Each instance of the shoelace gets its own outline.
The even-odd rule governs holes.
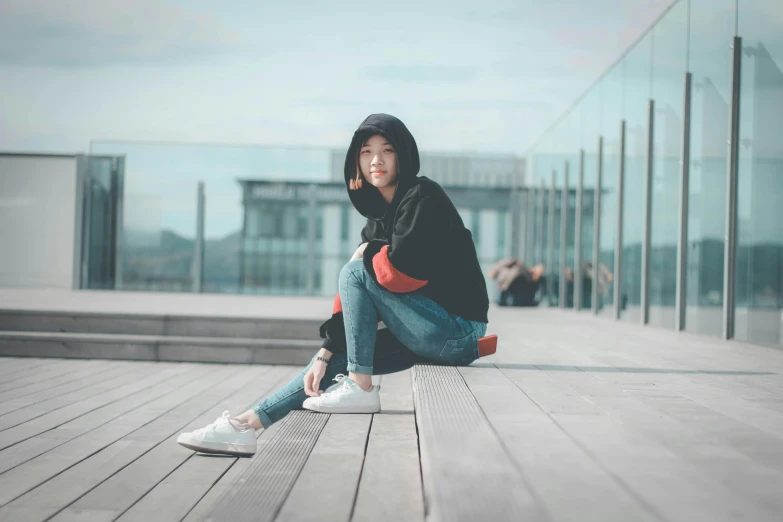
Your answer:
[[[325,390],[322,396],[328,393],[331,393],[341,389],[348,385],[346,381],[347,376],[343,374],[337,374],[333,380],[337,382]]]
[[[214,430],[218,427],[224,425],[230,421],[230,412],[227,410],[223,412],[221,417],[217,419],[213,423],[208,425],[203,428],[198,429],[193,433],[202,433],[210,429]]]

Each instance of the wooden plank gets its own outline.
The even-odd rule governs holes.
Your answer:
[[[375,414],[373,420],[352,520],[371,520],[375,522],[414,521],[424,521],[424,503],[415,419],[413,415],[397,415]]]
[[[23,379],[15,380],[14,382],[0,381],[0,395],[7,396],[9,391],[17,391],[22,394],[31,386],[38,386],[67,377],[75,371],[77,371],[106,363],[104,361],[94,360],[75,361],[66,359],[61,360],[57,359],[55,363],[40,369],[25,370],[19,373],[23,374]]]
[[[128,511],[119,520],[139,519],[174,520],[182,520],[203,498],[218,481],[236,464],[237,460],[247,462],[251,459],[237,459],[236,457],[190,454],[184,464],[178,467]],[[284,382],[288,382],[299,369],[279,368],[265,377],[264,382],[270,383],[270,387],[262,395],[235,409],[244,411],[261,401]],[[254,388],[257,392],[263,388],[260,381]],[[211,419],[201,424],[207,424]],[[177,451],[181,453],[181,448]]]
[[[393,413],[402,413],[413,414],[412,370],[409,369],[398,373],[384,375],[380,391],[382,412],[386,414]]]
[[[4,374],[8,371],[10,371],[14,368],[18,367],[20,363],[27,361],[28,362],[32,359],[24,357],[0,356],[0,376]]]
[[[163,416],[175,418],[182,413],[176,409],[184,403],[197,397],[205,390],[210,389],[236,372],[234,368],[217,368],[203,377],[192,379],[188,382],[174,379],[169,380],[168,393],[160,398],[97,429],[0,475],[0,505],[5,506],[0,510],[10,514],[18,509],[26,511],[35,510],[47,512],[54,506],[48,506],[47,502],[55,503],[65,500],[72,501],[76,498],[67,498],[68,487],[78,487],[79,483],[57,481],[63,489],[63,493],[48,491],[53,496],[51,501],[46,497],[34,494],[21,501],[20,497],[85,460],[89,461],[79,469],[89,475],[86,469],[97,469],[99,473],[106,463],[103,456],[92,462],[89,458],[120,439]],[[121,453],[126,446],[136,446],[129,439],[111,450]],[[5,505],[16,499],[20,499],[17,504],[6,509]],[[133,454],[138,448],[132,447],[128,450]],[[29,498],[37,498],[36,502],[29,502]],[[183,411],[191,412],[187,407],[183,407]],[[120,458],[128,458],[125,454]]]
[[[17,373],[47,366],[57,361],[56,359],[29,357],[12,357],[0,356],[0,382],[9,382]]]
[[[30,404],[42,399],[35,399],[43,395],[43,399],[55,396],[64,391],[69,391],[80,385],[84,386],[85,380],[93,381],[101,376],[105,372],[115,369],[119,370],[120,366],[114,367],[107,361],[92,361],[78,364],[82,361],[73,361],[76,365],[69,372],[46,381],[28,385],[22,388],[9,390],[0,393],[0,406],[24,399]],[[1,409],[0,414],[11,410]]]
[[[541,500],[550,519],[554,521],[568,521],[573,520],[602,522],[608,520],[624,520],[647,521],[658,520],[657,515],[625,489],[625,485],[605,470],[555,423],[547,412],[543,410],[498,370],[493,368],[459,368],[471,391],[521,471],[534,494]],[[532,374],[542,372],[515,370],[526,383]],[[561,400],[557,400],[557,411],[568,410]],[[573,410],[580,412],[581,406]]]
[[[365,449],[373,415],[331,415],[297,480],[275,519],[276,522],[293,522],[320,521],[324,519],[324,513],[328,513],[330,520],[349,521],[362,469]]]
[[[0,432],[0,450],[7,448],[26,439],[50,430],[62,424],[108,405],[127,396],[138,392],[159,382],[160,376],[152,375],[145,378],[140,378],[144,371],[141,367],[134,371],[115,379],[113,383],[102,385],[103,393],[97,396],[87,398],[61,408],[43,417],[38,417]],[[163,371],[169,376],[185,370],[172,367]]]
[[[254,459],[240,458],[229,458],[228,468],[208,490],[193,508],[187,513],[182,522],[199,522],[208,516],[209,512],[214,508],[216,502],[231,490],[237,486]],[[271,441],[281,427],[281,421],[260,432],[257,438],[257,450],[256,457],[266,451]],[[197,459],[191,459],[184,465],[187,466]]]
[[[95,368],[81,372],[74,372],[70,381],[65,381],[50,387],[44,386],[39,390],[4,400],[0,397],[0,415],[4,415],[18,409],[25,408],[71,393],[92,385],[105,382],[123,373],[131,370],[133,366],[114,366],[110,363],[105,367]]]
[[[414,385],[416,420],[418,425],[425,498],[428,520],[439,521],[512,520],[544,520],[546,516],[519,472],[512,463],[500,440],[487,421],[478,404],[455,367],[427,365],[415,365],[414,370]]]
[[[215,416],[214,408],[227,400],[231,404],[230,395],[260,376],[262,383],[268,368],[246,367],[238,373],[219,376],[217,382],[214,375],[206,378],[207,385],[168,414],[160,416],[148,424],[118,440],[100,452],[76,465],[7,506],[11,512],[23,510],[28,513],[35,509],[38,517],[49,517],[56,515],[55,519],[80,518],[82,509],[93,519],[113,520],[136,501],[143,492],[152,487],[145,480],[154,470],[176,465],[169,456],[161,453],[161,449],[168,450],[168,455],[178,454],[182,458],[186,458],[190,452],[177,452],[176,437],[183,428],[190,427],[194,418],[203,425],[213,420]],[[104,452],[117,454],[110,459],[102,458]],[[91,509],[97,498],[100,508]],[[132,475],[137,481],[127,481]],[[152,516],[153,520],[162,520],[157,516]]]
[[[164,432],[156,437],[155,445],[151,450],[91,491],[61,513],[55,520],[79,520],[83,513],[102,513],[93,517],[99,520],[165,520],[181,520],[206,491],[205,484],[218,479],[221,473],[212,476],[208,473],[228,464],[233,459],[211,456],[198,456],[175,443],[179,433],[203,427],[211,422],[225,409],[235,413],[245,411],[276,387],[283,377],[288,377],[288,371],[280,368],[253,366],[240,377],[232,378],[231,383],[221,383],[223,394],[229,393],[210,409],[201,413],[197,418],[191,417],[186,421],[167,426]],[[192,469],[195,473],[187,474],[191,468],[183,469],[184,465],[192,460],[203,463],[203,467]],[[130,435],[135,439],[145,436],[139,432]]]
[[[62,365],[67,363],[68,361],[60,359],[54,359],[37,358],[30,361],[26,364],[22,363],[17,367],[5,372],[0,378],[0,382],[2,382],[4,387],[10,384],[25,384],[29,383],[31,379],[39,378],[44,378],[51,371]]]
[[[26,370],[19,373],[23,374],[23,378],[12,381],[0,381],[0,396],[19,394],[24,394],[28,388],[37,386],[46,385],[53,382],[57,382],[64,377],[67,379],[70,374],[77,370],[95,365],[99,361],[82,361],[82,365],[77,361],[72,361],[67,360],[61,361],[40,371],[34,370]]]
[[[0,473],[4,473],[38,456],[67,444],[70,453],[74,446],[90,445],[85,440],[97,440],[108,433],[121,432],[128,425],[133,426],[140,418],[144,419],[147,411],[142,408],[149,403],[157,405],[157,401],[173,391],[179,386],[185,385],[207,373],[206,368],[191,368],[192,372],[167,375],[164,370],[159,373],[160,382],[125,398],[66,423],[56,428],[24,441],[0,452]],[[84,434],[90,434],[80,440],[75,440]]]
[[[511,380],[540,406],[578,444],[591,454],[600,465],[624,484],[626,488],[662,518],[673,520],[724,520],[728,513],[742,513],[754,520],[766,520],[762,510],[747,498],[729,489],[684,460],[665,445],[653,440],[631,425],[626,424],[594,407],[598,414],[592,415],[571,414],[554,411],[547,403],[552,395],[556,404],[561,403],[562,397],[552,393],[550,387],[546,387],[543,391],[536,389],[537,382],[530,383],[529,372],[521,374],[519,370],[504,370]]]
[[[783,510],[783,500],[779,493],[783,483],[783,456],[778,438],[720,413],[661,386],[629,388],[621,384],[604,382],[599,384],[616,392],[591,397],[597,408],[635,430],[640,435],[666,448],[675,455],[701,472],[754,502],[761,509],[779,513]],[[590,375],[570,376],[568,384],[578,391],[594,389],[594,381]]]
[[[103,370],[104,373],[97,382],[80,380],[76,384],[77,388],[69,392],[61,390],[58,394],[40,403],[33,403],[32,407],[20,407],[0,415],[0,432],[49,413],[62,410],[67,407],[93,397],[101,395],[122,385],[123,382],[128,382],[129,377],[133,375],[138,376],[144,375],[145,370],[141,368],[125,368],[121,367],[109,370]],[[1,405],[10,408],[25,401],[10,401]]]
[[[249,519],[259,522],[265,522],[273,520],[300,473],[330,415],[303,410],[297,410],[290,413],[281,421],[281,426],[273,438],[269,440],[264,452],[255,456],[234,488],[227,490],[215,503],[206,515],[205,520],[214,521]]]

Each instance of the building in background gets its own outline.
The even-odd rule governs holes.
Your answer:
[[[244,221],[240,242],[240,269],[239,292],[244,293],[286,295],[313,295],[330,296],[337,293],[339,273],[361,242],[360,233],[367,220],[357,212],[350,201],[344,182],[335,183],[279,182],[255,180],[240,180],[243,195]],[[471,230],[479,259],[485,271],[500,258],[507,257],[519,249],[521,223],[516,223],[516,238],[512,216],[524,215],[525,191],[506,187],[452,186],[445,188],[458,210],[466,227]]]
[[[349,201],[344,179],[345,150],[335,149],[331,153],[329,183],[275,182],[259,180],[241,180],[244,213],[240,252],[240,292],[285,295],[315,295],[330,296],[337,293],[339,271],[360,244],[360,233],[366,222]],[[466,226],[472,233],[479,260],[485,272],[500,258],[519,255],[523,210],[527,200],[523,186],[526,163],[522,158],[511,155],[484,155],[433,153],[422,151],[420,173],[442,185],[456,206]]]

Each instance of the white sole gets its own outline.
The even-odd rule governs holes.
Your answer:
[[[323,413],[359,414],[379,413],[381,411],[380,406],[338,406],[328,407],[304,405],[303,407],[308,410]]]
[[[177,440],[178,444],[197,452],[216,454],[225,454],[235,456],[253,456],[256,452],[256,444],[236,444],[213,442],[209,442],[192,439],[181,434]]]

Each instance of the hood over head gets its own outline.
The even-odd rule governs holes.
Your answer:
[[[417,145],[412,135],[400,119],[387,114],[372,114],[363,121],[355,132],[346,156],[344,170],[346,186],[351,200],[355,208],[365,217],[375,219],[382,219],[388,214],[392,214],[409,187],[414,184],[420,168],[420,163]],[[364,141],[375,134],[379,134],[388,140],[393,146],[396,152],[398,170],[397,175],[397,186],[392,202],[387,205],[378,189],[365,181],[359,190],[350,190],[349,181],[355,177],[358,153]]]

